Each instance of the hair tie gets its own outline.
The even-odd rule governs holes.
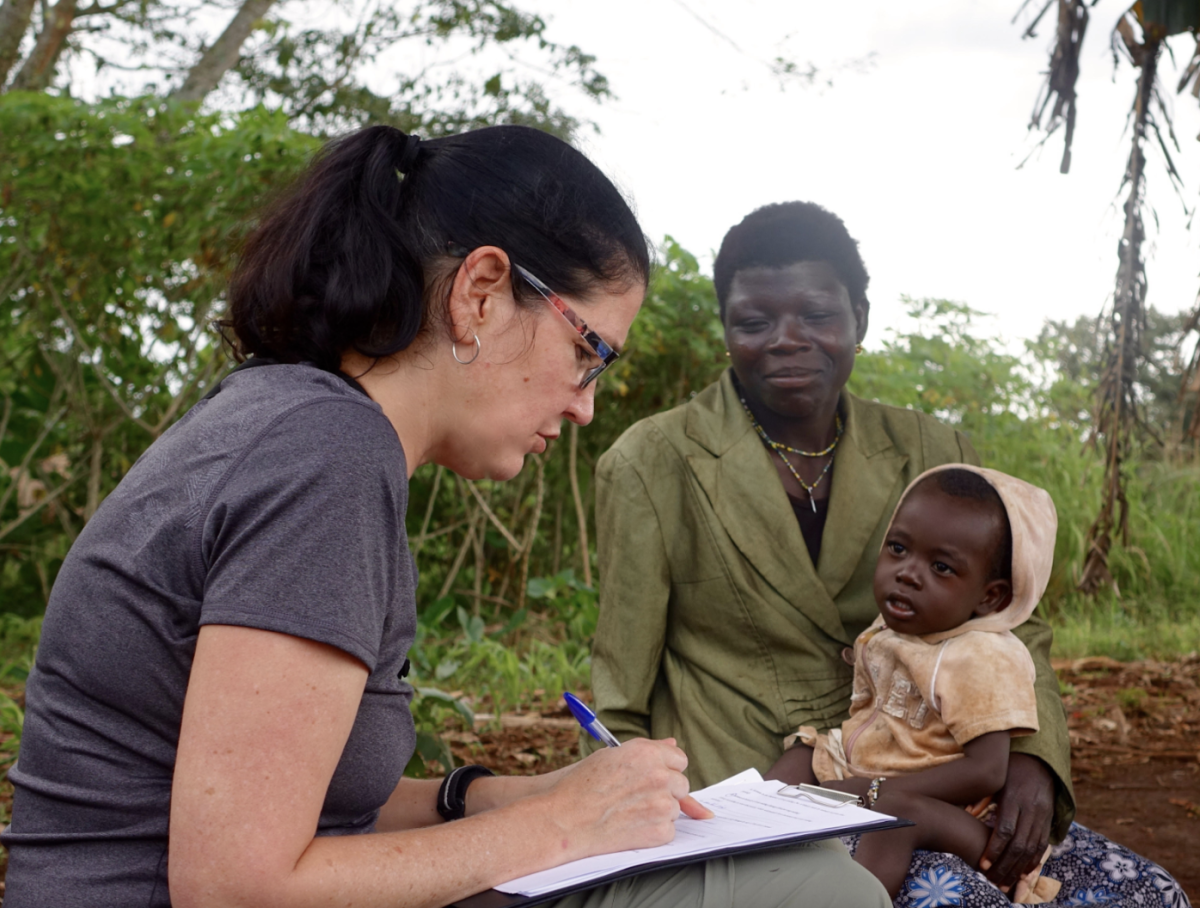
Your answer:
[[[411,170],[416,161],[422,139],[415,135],[407,135],[405,146],[396,166],[397,171],[402,174],[408,174]]]

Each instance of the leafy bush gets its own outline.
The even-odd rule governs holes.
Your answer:
[[[42,622],[40,617],[24,618],[10,614],[0,614],[0,772],[6,772],[17,759],[21,741],[24,720],[23,689],[34,659]],[[7,822],[8,818],[0,809],[0,822]]]
[[[192,108],[151,99],[108,99],[89,106],[68,97],[10,91],[0,97],[0,602],[3,612],[40,614],[61,561],[79,530],[144,449],[191,405],[228,364],[208,323],[223,307],[224,284],[246,220],[276,188],[290,180],[317,145],[316,140],[291,130],[281,116],[258,109],[235,115],[198,115]]]
[[[536,611],[521,610],[510,614],[504,622],[489,626],[447,596],[419,613],[417,641],[411,656],[416,683],[469,692],[474,703],[486,702],[497,715],[525,704],[531,691],[559,692],[590,686],[590,645],[597,619],[597,593],[577,580],[569,569],[551,578],[535,578],[529,582],[529,594],[541,607]]]

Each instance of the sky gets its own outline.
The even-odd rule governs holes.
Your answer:
[[[1053,40],[1053,11],[1030,41],[1012,21],[1020,0],[857,1],[853,4],[786,0],[526,0],[522,5],[549,20],[549,37],[593,53],[618,98],[595,106],[576,100],[572,108],[595,122],[600,132],[581,135],[581,146],[629,194],[650,237],[672,236],[701,258],[707,270],[726,230],[759,205],[793,199],[812,200],[839,214],[857,239],[871,275],[872,329],[866,346],[877,344],[888,328],[907,330],[901,296],[950,298],[995,315],[984,328],[1012,341],[1036,336],[1045,320],[1097,315],[1111,298],[1123,217],[1118,190],[1129,152],[1126,118],[1136,81],[1125,62],[1114,72],[1108,36],[1126,3],[1103,0],[1093,10],[1084,50],[1071,174],[1058,173],[1062,144],[1057,134],[1019,170],[1040,137],[1026,130]],[[1159,223],[1148,222],[1148,302],[1165,312],[1191,308],[1200,285],[1196,235],[1188,231],[1184,207],[1197,204],[1200,107],[1192,96],[1173,94],[1178,72],[1165,57],[1161,72],[1183,151],[1175,157],[1185,181],[1181,196],[1170,187],[1157,152],[1150,157],[1149,197]],[[778,55],[813,64],[834,83],[782,88],[768,66]],[[1186,35],[1174,46],[1179,66],[1191,56]]]

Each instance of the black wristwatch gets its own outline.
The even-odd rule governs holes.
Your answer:
[[[466,807],[465,800],[468,788],[473,781],[479,778],[494,775],[492,771],[481,765],[467,765],[452,770],[443,780],[437,796],[437,811],[444,820],[449,821],[461,819],[465,816]]]

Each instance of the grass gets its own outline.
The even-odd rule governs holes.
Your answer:
[[[1118,599],[1110,594],[1091,601],[1077,595],[1061,605],[1051,619],[1055,634],[1053,656],[1061,658],[1078,658],[1086,656],[1107,656],[1122,661],[1149,659],[1167,660],[1200,651],[1200,611],[1166,609],[1162,604],[1131,599]]]
[[[1060,527],[1054,576],[1045,601],[1046,614],[1055,630],[1054,655],[1065,658],[1105,655],[1122,661],[1175,658],[1200,650],[1200,465],[1167,461],[1141,462],[1128,476],[1129,517],[1127,545],[1117,539],[1109,558],[1115,587],[1089,599],[1075,590],[1075,581],[1081,570],[1086,530],[1099,496],[1087,494],[1097,471],[1084,469],[1074,475],[1066,473],[1049,489],[1059,507]]]
[[[1107,656],[1124,661],[1152,658],[1169,659],[1200,650],[1200,464],[1151,448],[1127,462],[1128,538],[1115,533],[1108,563],[1115,585],[1092,598],[1081,595],[1075,585],[1082,571],[1087,533],[1099,507],[1103,465],[1100,452],[1082,445],[1072,431],[1037,420],[994,419],[974,439],[986,464],[1045,488],[1055,501],[1059,522],[1053,571],[1041,608],[1055,630],[1055,657]]]

